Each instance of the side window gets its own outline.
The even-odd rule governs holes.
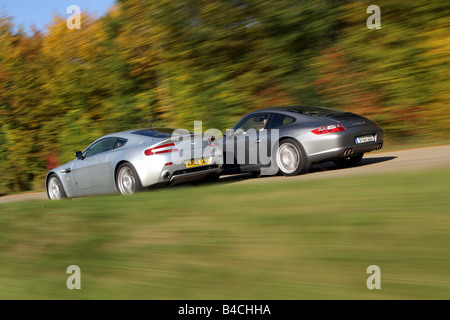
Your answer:
[[[258,131],[264,128],[265,128],[266,123],[268,118],[268,114],[258,114],[250,116],[244,120],[235,127],[235,132],[241,131],[245,132],[250,129],[255,129],[253,130]]]
[[[89,147],[85,154],[85,158],[102,152],[108,151],[113,149],[116,143],[117,138],[106,138],[96,142],[93,146]]]
[[[126,139],[121,138],[117,138],[114,144],[113,150],[114,149],[116,149],[121,147],[125,145],[128,140]]]
[[[272,115],[268,129],[271,129],[280,127],[285,126],[294,122],[295,120],[295,118],[286,115],[280,114],[275,114],[277,113],[273,114]]]

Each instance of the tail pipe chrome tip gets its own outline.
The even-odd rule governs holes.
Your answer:
[[[165,180],[169,179],[170,175],[171,174],[167,171],[164,171],[162,174],[162,178]]]
[[[353,153],[353,149],[351,148],[349,149],[347,149],[345,150],[343,155],[346,157],[352,155]]]

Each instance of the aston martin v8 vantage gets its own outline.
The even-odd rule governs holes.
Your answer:
[[[45,182],[48,197],[53,200],[64,198],[70,198],[90,195],[111,193],[132,194],[150,187],[159,187],[202,179],[210,175],[219,175],[222,165],[222,151],[214,137],[194,134],[185,130],[178,131],[168,128],[152,128],[146,129],[132,130],[103,136],[92,143],[83,151],[76,151],[74,160],[51,170],[47,173]]]
[[[221,143],[224,153],[224,166],[222,174],[229,174],[245,172],[256,174],[263,173],[264,168],[270,174],[280,173],[286,176],[296,175],[307,171],[311,164],[332,161],[340,166],[349,166],[357,164],[367,152],[381,149],[383,145],[383,130],[377,123],[357,114],[324,107],[306,106],[288,106],[257,110],[246,115],[225,133]]]

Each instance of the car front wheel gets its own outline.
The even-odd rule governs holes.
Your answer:
[[[47,194],[49,199],[54,200],[59,200],[65,198],[67,198],[64,188],[60,180],[56,174],[52,174],[49,178],[48,180],[47,187]]]

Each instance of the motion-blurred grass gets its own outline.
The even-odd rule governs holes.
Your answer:
[[[437,170],[385,175],[306,181],[300,179],[269,183],[222,183],[157,190],[127,197],[118,195],[94,197],[55,202],[37,201],[0,205],[0,299],[7,299],[450,299],[450,200],[448,189],[450,169]],[[381,270],[381,290],[369,290],[366,286],[368,265],[378,265]],[[68,290],[66,268],[74,264],[81,268],[81,290]]]

